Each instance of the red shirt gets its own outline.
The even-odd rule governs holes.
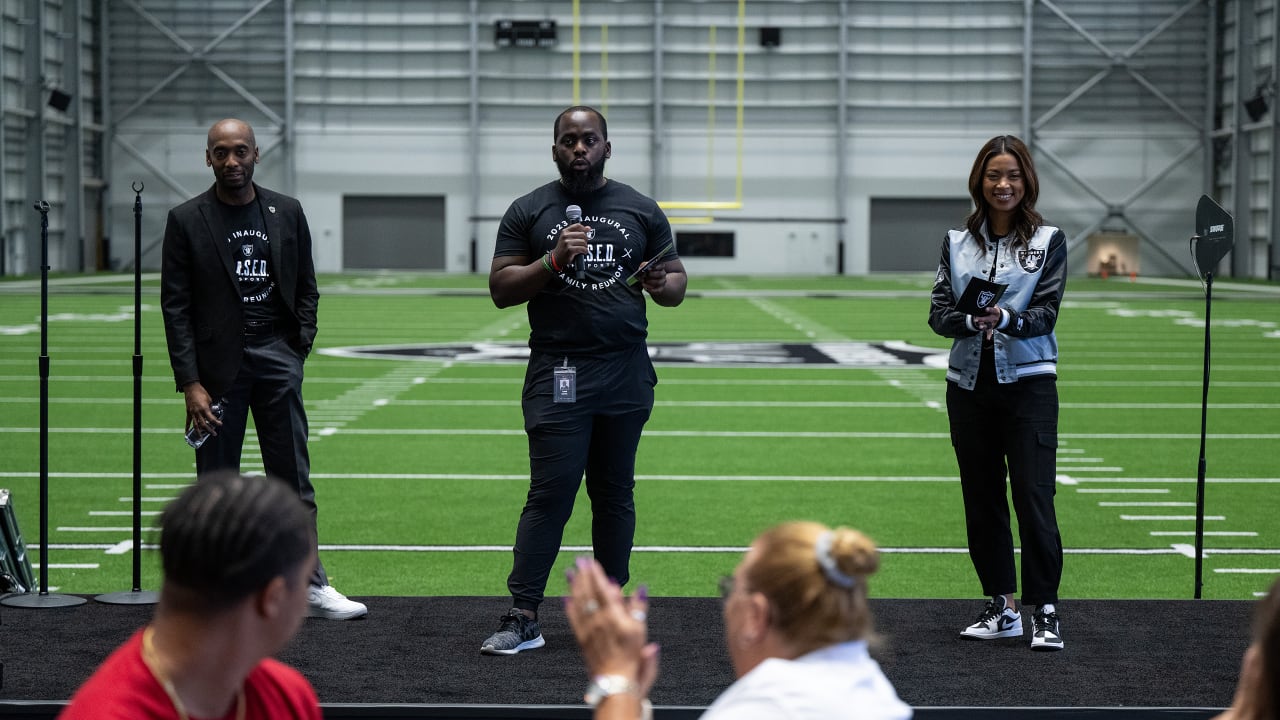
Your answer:
[[[141,649],[142,629],[115,650],[75,694],[68,705],[59,716],[59,720],[178,720],[179,716],[170,697],[143,661]],[[273,659],[267,658],[254,667],[244,682],[246,712],[244,720],[270,720],[278,718],[305,720],[321,720],[322,716],[314,690],[298,671]],[[234,703],[225,718],[234,718],[236,709]]]

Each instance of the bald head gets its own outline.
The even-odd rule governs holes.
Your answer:
[[[217,139],[227,134],[247,138],[251,147],[256,148],[256,139],[253,129],[247,122],[233,118],[227,118],[214,123],[208,132],[207,145],[209,149],[213,148]]]
[[[215,192],[222,202],[232,205],[245,205],[257,197],[252,182],[254,169],[259,158],[258,149],[252,127],[246,122],[236,119],[224,119],[214,124],[209,130],[206,151],[206,164],[213,169],[215,177]]]

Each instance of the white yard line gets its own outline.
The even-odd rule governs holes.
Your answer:
[[[661,385],[727,386],[885,387],[885,381],[881,379],[814,379],[792,378],[767,379],[757,378],[711,378],[699,379],[662,377]],[[1200,388],[1202,381],[1153,380],[1115,381],[1101,380],[1059,380],[1059,386],[1142,388]],[[57,375],[56,380],[61,383],[92,383],[98,385],[113,383],[132,383],[133,379],[128,373],[108,375]],[[499,385],[519,387],[523,382],[521,377],[504,378],[433,378],[432,384]],[[367,377],[309,377],[304,381],[309,385],[323,384],[330,385],[356,386],[368,381]],[[1280,381],[1244,381],[1220,380],[1215,377],[1213,386],[1251,389],[1280,387]],[[173,382],[172,377],[144,376],[142,382],[166,385],[171,391]],[[0,375],[0,381],[30,382],[33,376],[29,374]],[[1202,365],[1187,365],[1184,369],[1202,369]],[[1120,365],[1116,369],[1133,370],[1137,367]],[[1274,366],[1262,366],[1266,372],[1274,371]],[[940,371],[920,370],[924,373],[936,372],[940,382]],[[172,404],[174,401],[162,400],[156,404]],[[59,360],[54,365],[59,365],[65,361]]]
[[[1167,494],[1171,492],[1168,488],[1164,488],[1077,488],[1075,492],[1085,494]]]
[[[1104,507],[1195,507],[1195,502],[1177,502],[1173,501],[1165,502],[1122,502],[1100,501],[1097,506]]]
[[[1202,533],[1206,537],[1210,536],[1223,537],[1257,537],[1259,533],[1251,531],[1206,531]],[[1152,531],[1148,534],[1155,537],[1187,537],[1196,535],[1195,531],[1187,530],[1189,531]]]
[[[1130,521],[1192,521],[1196,520],[1196,515],[1129,515],[1121,514],[1120,519]],[[1218,515],[1207,515],[1203,517],[1205,521],[1224,521],[1226,516]]]
[[[776,431],[703,431],[681,430],[645,430],[645,437],[662,437],[776,438],[884,439],[950,439],[949,433],[942,432]],[[417,428],[345,429],[341,433],[359,435],[438,436],[525,436],[523,429],[464,428]],[[1199,440],[1200,434],[1194,433],[1061,433],[1059,439],[1147,440]],[[112,428],[55,427],[48,430],[52,434],[90,434],[123,435],[133,433],[133,429],[124,427]],[[1230,441],[1253,441],[1280,440],[1280,433],[1247,433],[1243,434],[1213,433],[1206,436],[1209,440]],[[0,433],[39,433],[38,427],[0,427]],[[143,434],[168,434],[174,432],[172,428],[143,428]]]
[[[467,545],[359,544],[321,544],[318,549],[323,552],[395,552],[428,553],[491,552],[510,553],[513,547],[503,544]],[[1186,555],[1183,545],[1159,548],[1063,548],[1064,554],[1079,555],[1137,556],[1166,555]],[[632,552],[661,554],[745,553],[748,548],[744,546],[655,546],[635,546]],[[969,553],[966,547],[887,547],[878,549],[883,553],[906,555],[956,555]],[[131,545],[132,540],[114,543],[86,544],[68,544],[50,543],[49,550],[99,550],[105,552],[117,549],[124,545]],[[1236,555],[1241,554],[1280,555],[1280,549],[1265,549],[1245,551],[1222,549],[1205,550],[1205,555]],[[592,552],[592,547],[588,545],[563,545],[561,552],[579,553]],[[157,550],[157,545],[143,543],[143,550]]]
[[[637,480],[656,481],[737,481],[848,482],[958,482],[957,475],[914,475],[898,476],[876,475],[824,475],[668,474],[636,474]],[[528,474],[458,473],[311,473],[312,478],[334,480],[527,480]],[[1123,477],[1107,478],[1087,477],[1075,478],[1061,474],[1058,481],[1067,484],[1195,484],[1198,479],[1189,477],[1167,478]],[[168,483],[149,482],[144,486],[149,490],[181,490],[189,485],[194,471],[142,473],[142,479],[153,481],[172,480],[180,482]],[[62,479],[130,479],[134,476],[128,472],[51,472],[48,477]],[[1213,477],[1206,480],[1207,484],[1280,484],[1280,477],[1252,478]],[[1168,493],[1168,489],[1118,488],[1078,488],[1077,492],[1102,493]],[[36,472],[0,471],[0,478],[36,479],[40,475]]]

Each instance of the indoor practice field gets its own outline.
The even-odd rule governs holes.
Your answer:
[[[657,596],[710,596],[754,535],[779,520],[808,519],[862,529],[885,550],[871,593],[881,598],[967,598],[981,595],[966,553],[959,487],[943,403],[946,341],[926,325],[932,274],[859,277],[703,277],[692,271],[688,298],[678,309],[649,306],[650,343],[658,363],[657,402],[637,456],[637,531],[631,578]],[[519,403],[527,325],[524,307],[496,310],[482,275],[346,274],[320,277],[319,333],[304,381],[323,558],[334,585],[350,596],[504,595],[515,529],[527,486],[528,461]],[[1193,596],[1196,480],[1200,438],[1205,299],[1198,280],[1070,278],[1058,325],[1060,401],[1057,509],[1066,553],[1062,598],[1189,598]],[[131,583],[134,306],[132,274],[52,278],[49,293],[49,586],[63,593],[90,594],[128,589]],[[1222,281],[1214,286],[1208,426],[1204,598],[1253,599],[1280,573],[1280,287]],[[38,560],[40,282],[0,281],[0,488],[10,489],[31,560]],[[159,585],[153,526],[164,503],[193,478],[193,453],[182,440],[183,402],[174,387],[164,343],[157,275],[146,275],[142,292],[144,590]],[[583,492],[566,532],[558,569],[589,549],[590,511]],[[244,471],[262,470],[256,442],[246,441]],[[564,573],[553,571],[548,596],[564,594]]]

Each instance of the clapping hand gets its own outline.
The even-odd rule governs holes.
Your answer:
[[[566,614],[581,649],[590,675],[619,675],[634,681],[642,697],[646,697],[658,674],[658,645],[647,641],[647,622],[648,602],[647,593],[643,585],[632,597],[624,597],[621,588],[607,577],[599,562],[584,557],[577,560],[574,568],[569,571],[570,595],[565,598]]]

